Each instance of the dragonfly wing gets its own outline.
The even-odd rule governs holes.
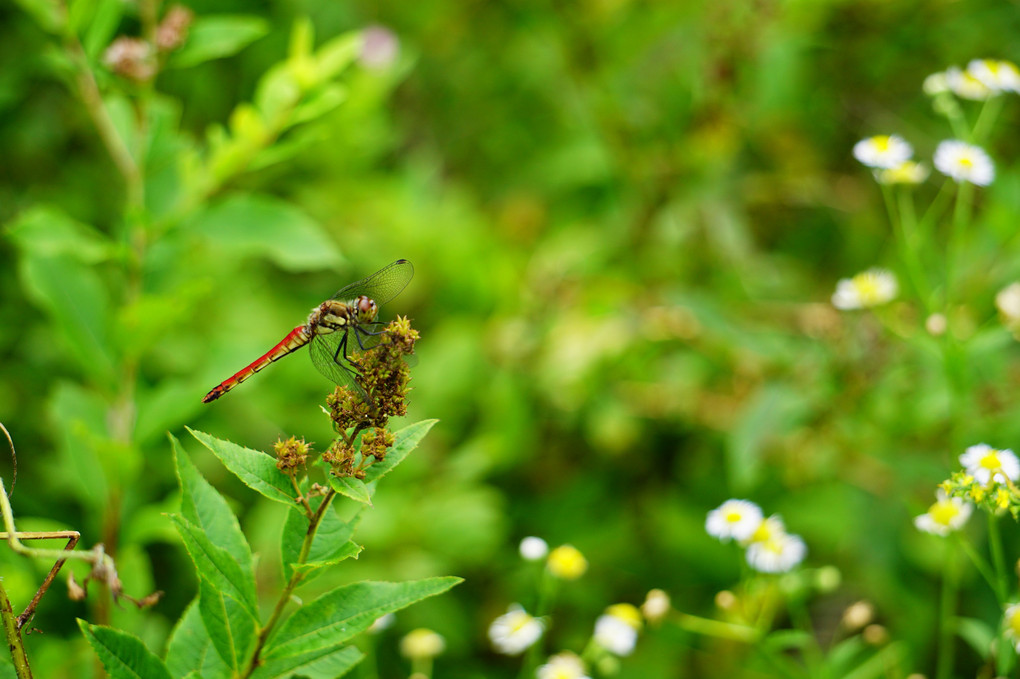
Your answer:
[[[347,340],[347,346],[341,346],[348,335],[348,331],[339,331],[331,333],[315,335],[310,344],[310,353],[313,363],[320,373],[339,386],[346,386],[358,392],[362,392],[361,388],[354,382],[357,371],[347,358],[345,353],[353,353],[357,348],[352,349],[350,345],[351,340]]]
[[[412,265],[407,259],[401,259],[394,262],[366,278],[346,286],[338,291],[332,299],[347,301],[364,295],[372,299],[380,306],[388,302],[398,295],[407,285],[413,276],[414,270]]]

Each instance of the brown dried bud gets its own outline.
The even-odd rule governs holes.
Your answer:
[[[286,473],[293,473],[294,470],[304,467],[310,447],[303,439],[299,440],[292,436],[286,441],[281,440],[274,444],[274,450],[277,456],[277,468]]]
[[[150,44],[142,39],[122,36],[118,38],[107,48],[103,58],[104,63],[119,75],[139,82],[149,80],[156,75],[156,59]]]
[[[194,14],[191,10],[181,5],[175,5],[169,9],[161,23],[157,26],[155,34],[155,42],[158,49],[163,52],[169,52],[181,46],[187,38],[189,26],[192,22]]]

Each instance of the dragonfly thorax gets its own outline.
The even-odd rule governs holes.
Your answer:
[[[349,326],[373,322],[378,314],[378,307],[374,300],[364,295],[347,302],[336,300],[329,300],[314,308],[309,316],[306,326],[312,334],[326,334],[342,330]]]

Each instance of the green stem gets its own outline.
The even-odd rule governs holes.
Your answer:
[[[950,551],[942,583],[939,614],[939,640],[936,665],[936,679],[947,679],[951,678],[954,660],[955,606],[958,591],[959,571],[955,551]]]
[[[893,221],[895,231],[900,242],[901,256],[916,294],[923,306],[927,315],[932,314],[932,297],[920,255],[920,242],[917,231],[917,220],[912,192],[909,188],[904,187],[899,190],[897,198],[897,211],[899,218]]]
[[[994,123],[998,117],[1002,109],[1004,96],[1000,95],[995,95],[986,100],[983,105],[974,126],[971,136],[972,142],[979,145],[984,143]]]
[[[289,581],[282,591],[266,624],[260,630],[254,650],[244,672],[239,676],[244,677],[250,677],[258,667],[261,651],[282,614],[294,591],[303,579],[303,575],[295,568]],[[321,504],[309,523],[296,563],[301,564],[306,562],[318,528],[336,493],[331,488],[323,497]]]
[[[0,617],[16,674],[19,679],[31,679],[32,674],[17,620],[8,596],[0,577]]]
[[[996,592],[998,587],[995,574],[988,562],[980,556],[961,534],[957,533],[957,543],[966,555],[993,592]]]
[[[1007,594],[1008,588],[1006,563],[1002,544],[1001,531],[999,530],[998,519],[994,514],[988,514],[988,528],[989,544],[995,575],[995,585],[994,589],[999,605],[1005,605],[1007,601]]]

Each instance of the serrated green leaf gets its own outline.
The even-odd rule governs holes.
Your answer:
[[[257,632],[257,621],[244,603],[225,591],[205,577],[201,577],[199,584],[199,597],[198,606],[203,624],[208,633],[212,644],[221,659],[235,672],[241,668],[247,660],[256,642]]]
[[[254,577],[249,564],[247,569],[241,564],[225,549],[213,543],[201,528],[179,515],[170,515],[201,578],[208,580],[217,590],[241,603],[252,618],[257,617],[257,606]]]
[[[353,645],[332,650],[324,649],[286,658],[271,659],[263,663],[253,675],[253,679],[274,679],[295,676],[304,677],[308,679],[332,679],[343,676],[365,656]]]
[[[336,477],[330,473],[328,480],[330,487],[338,493],[358,502],[369,505],[371,504],[371,491],[362,480],[351,477]]]
[[[171,634],[166,655],[166,665],[174,679],[183,679],[192,674],[200,675],[205,679],[226,679],[230,673],[230,669],[217,652],[202,621],[197,597],[187,608]]]
[[[187,42],[168,60],[168,66],[180,68],[190,67],[206,61],[226,57],[236,53],[268,33],[270,26],[262,17],[247,15],[204,15],[196,18],[189,28]]]
[[[428,419],[409,425],[394,433],[394,445],[388,450],[384,459],[373,464],[365,470],[365,482],[370,483],[376,481],[388,473],[405,459],[411,451],[415,449],[428,432],[439,421],[435,419]]]
[[[328,237],[320,224],[289,203],[273,197],[251,194],[236,194],[214,204],[198,214],[189,224],[189,228],[207,239],[213,247],[219,247],[230,253],[232,257],[250,255],[265,257],[289,271],[303,271],[334,268],[342,261],[338,249]]]
[[[187,428],[192,435],[212,452],[234,474],[246,485],[268,498],[291,507],[297,503],[297,495],[290,478],[277,468],[275,458],[261,452],[243,447],[229,441],[219,439],[203,432]]]
[[[40,205],[21,212],[3,231],[24,253],[39,257],[70,256],[85,264],[94,264],[110,259],[118,250],[118,246],[108,239],[106,235],[90,226],[72,218],[56,206]]]
[[[108,330],[110,323],[108,294],[95,269],[85,265],[68,255],[45,256],[26,256],[21,259],[20,272],[24,286],[36,303],[46,310],[63,339],[68,352],[75,358],[82,370],[103,384],[113,383],[113,365]]]
[[[140,639],[127,633],[98,625],[92,625],[78,618],[78,626],[101,661],[111,679],[172,679],[170,673],[162,660],[146,648]]]
[[[439,577],[403,583],[375,582],[363,582],[342,587],[327,593],[297,610],[286,620],[269,642],[263,655],[266,660],[298,656],[322,649],[331,649],[346,642],[369,627],[378,617],[401,609],[426,598],[443,593],[463,580],[455,577]]]
[[[330,557],[326,559],[314,560],[310,560],[302,564],[290,564],[293,570],[306,575],[311,573],[337,564],[349,558],[356,558],[363,551],[363,547],[351,541],[347,541],[335,549]]]
[[[361,517],[360,511],[349,521],[342,521],[331,506],[323,515],[309,551],[306,561],[327,561],[337,558],[342,550],[346,550],[355,529]],[[290,579],[292,572],[292,565],[298,561],[308,527],[309,521],[301,509],[294,507],[288,512],[281,537],[281,555],[285,579]],[[317,510],[321,504],[322,496],[310,499],[313,510]]]
[[[250,548],[235,516],[222,496],[201,476],[176,438],[170,435],[173,452],[177,467],[177,473],[182,491],[181,504],[181,513],[190,522],[203,531],[212,543],[222,548],[231,555],[247,577],[254,572]]]

